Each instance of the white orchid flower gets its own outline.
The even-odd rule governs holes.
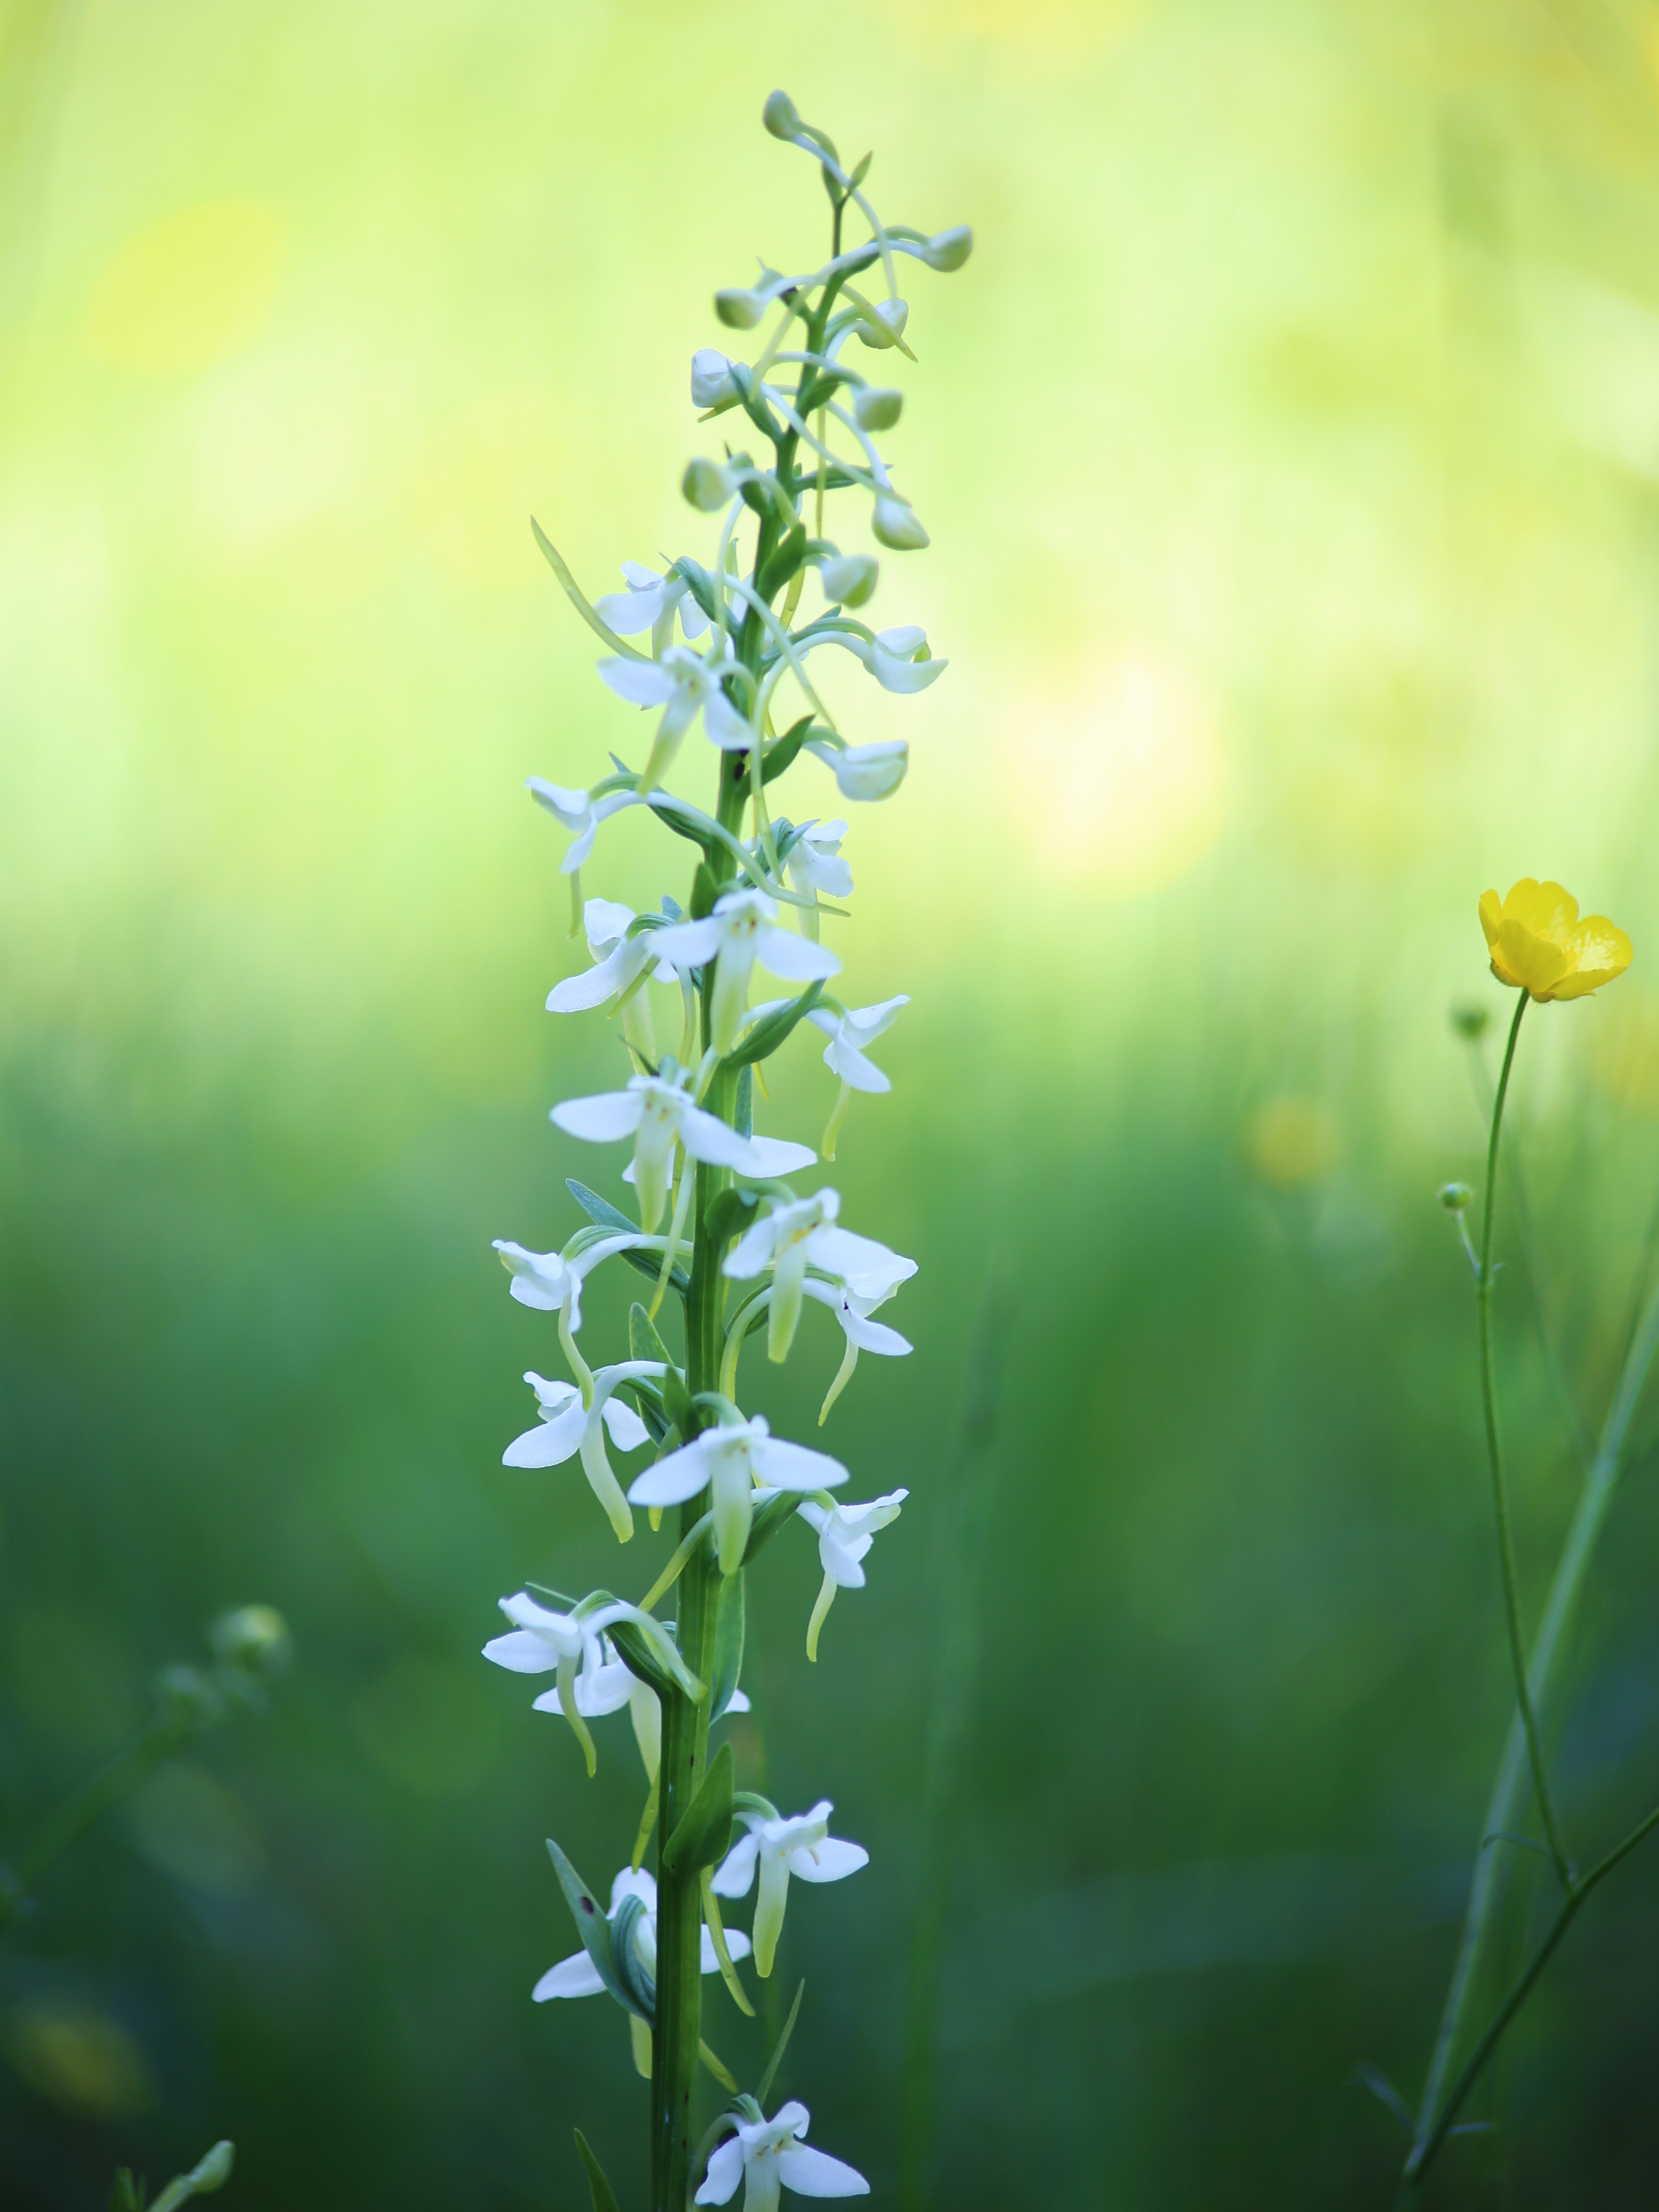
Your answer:
[[[750,1144],[726,1123],[693,1103],[686,1072],[677,1071],[672,1075],[635,1075],[623,1091],[588,1096],[564,1102],[551,1109],[550,1119],[565,1132],[589,1142],[610,1142],[634,1137],[633,1168],[642,1227],[648,1232],[654,1230],[664,1212],[673,1146],[678,1142],[690,1159],[753,1175],[761,1172]],[[654,933],[665,939],[676,933],[671,930]]]
[[[584,1405],[581,1391],[568,1382],[550,1381],[530,1370],[523,1378],[536,1391],[541,1415],[539,1425],[515,1438],[502,1456],[502,1465],[520,1468],[541,1468],[562,1464],[578,1453],[593,1493],[606,1513],[620,1541],[628,1541],[633,1532],[632,1516],[607,1458],[605,1430],[621,1451],[634,1451],[649,1441],[649,1432],[635,1411],[613,1395],[620,1384],[631,1379],[661,1376],[661,1363],[629,1362],[596,1370],[592,1377],[592,1403]]]
[[[835,1189],[824,1189],[805,1200],[774,1208],[752,1224],[725,1260],[723,1273],[734,1280],[751,1280],[769,1266],[773,1272],[769,1322],[768,1357],[775,1363],[785,1359],[798,1326],[803,1286],[809,1266],[878,1301],[915,1271],[915,1265],[874,1240],[860,1237],[837,1226],[840,1197]]]
[[[783,1921],[790,1875],[817,1884],[842,1880],[868,1864],[869,1855],[861,1846],[829,1837],[828,1821],[833,1808],[830,1801],[821,1801],[806,1814],[784,1819],[763,1800],[755,1800],[756,1810],[743,1805],[737,1810],[748,1832],[736,1843],[713,1877],[712,1887],[719,1897],[738,1899],[747,1894],[759,1869],[759,1887],[752,1927],[755,1964],[763,1978],[770,1973]]]
[[[948,667],[948,659],[930,657],[925,630],[915,625],[904,625],[884,629],[868,641],[851,632],[831,633],[835,640],[860,659],[884,689],[896,694],[916,693],[928,687]]]
[[[638,562],[623,562],[622,570],[627,587],[623,592],[605,595],[595,602],[595,611],[610,629],[623,637],[653,628],[678,611],[685,635],[693,640],[701,637],[710,626],[684,576],[672,571],[661,575]]]
[[[743,2212],[776,2212],[781,2188],[817,2198],[868,2195],[870,2185],[856,2169],[801,2142],[810,2123],[809,2110],[797,2100],[786,2103],[769,2121],[764,2118],[752,2100],[743,2100],[756,2116],[738,2120],[735,2134],[724,2140],[709,2156],[705,2179],[694,2198],[697,2205],[723,2205],[729,2202],[741,2181],[746,2186]]]
[[[709,1488],[715,1538],[722,1573],[731,1574],[741,1566],[749,1538],[757,1483],[769,1491],[810,1492],[836,1487],[848,1480],[848,1468],[829,1455],[771,1436],[764,1417],[710,1429],[665,1455],[633,1480],[628,1494],[632,1504],[659,1507],[681,1504]]]
[[[485,1644],[482,1656],[509,1671],[528,1674],[557,1670],[556,1690],[535,1702],[539,1710],[561,1710],[581,1743],[590,1777],[596,1771],[596,1752],[583,1714],[616,1711],[627,1697],[613,1670],[620,1664],[604,1632],[617,1621],[629,1620],[641,1630],[658,1658],[674,1674],[690,1680],[675,1649],[658,1622],[638,1607],[599,1593],[564,1613],[545,1607],[522,1590],[499,1601],[501,1610],[514,1625],[512,1631]]]
[[[791,848],[785,865],[790,880],[795,890],[844,900],[851,896],[854,887],[850,865],[840,854],[840,847],[848,832],[848,823],[839,819],[823,823],[812,822],[804,825],[798,840]],[[816,914],[809,917],[816,924]]]
[[[802,982],[827,979],[840,971],[841,962],[831,951],[776,926],[777,903],[757,890],[741,890],[723,893],[707,918],[673,925],[660,933],[659,955],[682,970],[715,963],[715,977],[710,1007],[710,1041],[716,1054],[724,1056],[733,1045],[746,1008],[751,970],[757,963],[784,980]]]
[[[643,708],[662,706],[664,711],[645,770],[632,797],[641,799],[655,788],[671,763],[684,734],[701,712],[709,739],[723,750],[742,750],[754,741],[750,725],[726,696],[720,681],[724,669],[735,665],[727,640],[725,658],[706,659],[686,646],[669,644],[655,661],[608,659],[599,663],[599,674],[617,696]]]
[[[859,1009],[814,1007],[807,1018],[831,1040],[822,1055],[825,1065],[839,1078],[840,1090],[820,1146],[823,1158],[833,1162],[836,1137],[854,1091],[880,1093],[891,1090],[890,1079],[867,1056],[866,1048],[889,1028],[900,1009],[910,1002],[908,994],[900,994],[888,1000]]]
[[[835,1313],[845,1336],[843,1360],[821,1407],[818,1419],[820,1427],[855,1370],[860,1352],[866,1350],[884,1357],[907,1356],[914,1347],[898,1331],[869,1319],[870,1314],[892,1295],[896,1284],[877,1297],[855,1295],[845,1284],[829,1283],[809,1276],[802,1286],[804,1294],[829,1307]]]
[[[691,372],[691,395],[694,405],[703,410],[738,400],[739,395],[731,374],[733,364],[730,358],[714,348],[702,348],[694,354]]]
[[[608,793],[595,801],[586,790],[561,787],[540,777],[528,778],[526,787],[542,806],[550,811],[574,837],[561,862],[561,872],[570,876],[578,872],[592,852],[599,824],[617,812],[641,802],[638,793],[623,791]]]
[[[645,1910],[635,1919],[633,1938],[639,1962],[653,1978],[656,1972],[657,1885],[650,1871],[624,1867],[613,1880],[608,1919],[613,1923],[627,1898],[637,1896]],[[585,1949],[560,1962],[543,1975],[532,1990],[535,2002],[605,1994],[605,1985]],[[708,1928],[701,1930],[701,1970],[705,1975],[719,1971],[719,1961]],[[734,1960],[748,1956],[750,1940],[738,1930],[726,1931],[727,1951]]]
[[[572,1334],[581,1328],[580,1293],[585,1276],[605,1260],[620,1252],[650,1244],[660,1250],[660,1242],[631,1231],[589,1243],[572,1258],[559,1253],[537,1254],[510,1240],[493,1240],[492,1245],[512,1279],[509,1286],[512,1297],[533,1310],[559,1313]]]
[[[823,741],[811,740],[803,747],[832,769],[842,796],[855,802],[876,801],[887,798],[900,787],[908,769],[908,740],[894,739],[837,749]]]
[[[659,982],[676,981],[673,967],[659,960],[653,940],[661,932],[650,928],[630,937],[627,933],[636,915],[623,902],[590,897],[584,905],[583,921],[593,967],[586,974],[567,978],[554,988],[545,1002],[547,1012],[562,1013],[589,1010],[630,989],[640,975],[651,969]]]
[[[815,1165],[818,1156],[813,1148],[787,1140],[772,1139],[753,1132],[748,1139],[755,1164],[748,1172],[762,1179],[778,1179]],[[623,1170],[623,1182],[631,1185],[636,1181],[631,1161]]]
[[[864,1588],[866,1579],[862,1562],[872,1546],[874,1534],[896,1519],[909,1492],[903,1487],[866,1503],[859,1504],[823,1504],[805,1499],[799,1509],[801,1517],[817,1532],[823,1581],[809,1623],[806,1644],[808,1661],[816,1661],[818,1636],[838,1589]]]

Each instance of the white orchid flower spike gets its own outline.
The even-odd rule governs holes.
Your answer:
[[[619,697],[643,708],[661,706],[664,710],[643,775],[633,796],[642,799],[654,789],[675,757],[683,737],[701,713],[709,740],[723,750],[740,750],[753,742],[750,724],[726,695],[721,680],[723,671],[736,665],[730,653],[729,641],[724,658],[707,659],[684,645],[667,644],[656,659],[648,661],[611,658],[599,663],[599,676]]]
[[[590,1778],[596,1770],[596,1753],[583,1712],[602,1713],[618,1709],[629,1695],[614,1671],[619,1663],[605,1632],[619,1622],[628,1621],[643,1636],[654,1658],[695,1699],[702,1687],[686,1668],[672,1641],[652,1616],[603,1592],[594,1594],[564,1613],[544,1606],[524,1590],[500,1600],[500,1609],[514,1625],[511,1631],[486,1643],[482,1656],[509,1671],[526,1674],[556,1671],[556,1691],[535,1701],[538,1710],[561,1710],[581,1743]]]
[[[619,1450],[632,1451],[649,1442],[649,1433],[637,1413],[613,1395],[620,1384],[632,1379],[660,1377],[664,1371],[661,1363],[628,1362],[595,1370],[591,1404],[584,1405],[581,1391],[568,1382],[550,1381],[531,1370],[523,1378],[537,1393],[541,1417],[538,1425],[516,1437],[503,1455],[502,1465],[518,1468],[541,1468],[562,1464],[579,1452],[588,1481],[620,1541],[628,1541],[633,1533],[633,1517],[611,1467],[605,1449],[605,1429]]]
[[[858,1009],[814,1007],[806,1018],[831,1040],[823,1054],[824,1064],[839,1078],[840,1088],[821,1148],[824,1159],[834,1160],[836,1139],[854,1091],[881,1094],[891,1089],[890,1079],[867,1057],[867,1047],[890,1027],[900,1010],[911,1002],[908,994],[900,994],[888,1000]]]
[[[862,1562],[872,1545],[874,1534],[896,1519],[909,1492],[902,1488],[860,1505],[804,1500],[799,1510],[801,1518],[817,1532],[824,1579],[809,1623],[806,1643],[808,1661],[816,1661],[818,1637],[838,1588],[862,1589],[866,1579]]]
[[[777,903],[759,890],[744,890],[723,893],[707,918],[677,924],[659,933],[659,956],[681,969],[715,964],[715,977],[710,1007],[710,1042],[715,1052],[724,1057],[734,1044],[746,1008],[751,970],[757,963],[775,976],[800,983],[825,980],[840,971],[841,962],[831,951],[776,925]]]
[[[811,1492],[837,1487],[849,1478],[847,1468],[830,1455],[771,1436],[764,1417],[711,1429],[665,1455],[633,1480],[628,1494],[632,1504],[659,1508],[682,1503],[709,1488],[714,1534],[721,1572],[730,1575],[741,1566],[750,1529],[757,1484],[769,1491]]]
[[[751,1145],[729,1125],[693,1103],[688,1073],[678,1070],[657,1076],[635,1075],[623,1091],[588,1096],[564,1102],[551,1109],[550,1119],[565,1132],[589,1142],[609,1142],[634,1138],[634,1176],[643,1231],[654,1231],[665,1209],[673,1147],[677,1142],[690,1159],[753,1175],[762,1172]],[[677,933],[671,930],[655,933],[665,938]]]
[[[752,1927],[755,1964],[762,1977],[769,1977],[784,1917],[790,1877],[820,1884],[842,1880],[867,1865],[870,1855],[860,1845],[830,1837],[827,1824],[833,1808],[830,1801],[821,1801],[806,1814],[785,1818],[763,1799],[744,1793],[736,1813],[748,1831],[732,1847],[713,1877],[712,1887],[717,1895],[735,1899],[747,1894],[759,1871],[759,1887]]]
[[[724,1262],[724,1273],[734,1280],[753,1279],[769,1266],[772,1271],[768,1339],[768,1356],[775,1364],[786,1358],[798,1326],[803,1288],[809,1267],[875,1297],[884,1297],[916,1271],[916,1265],[876,1242],[838,1227],[839,1193],[827,1188],[807,1199],[772,1209],[747,1231]]]
[[[642,802],[637,792],[611,792],[594,801],[586,790],[563,788],[538,777],[531,777],[526,784],[536,799],[572,834],[574,841],[561,860],[561,872],[569,876],[578,872],[591,854],[600,824],[617,812]]]
[[[731,2200],[741,2181],[746,2188],[743,2212],[776,2212],[781,2189],[817,2198],[868,2195],[869,2182],[852,2166],[805,2145],[802,2141],[810,2124],[809,2110],[797,2100],[787,2103],[768,2121],[752,2099],[743,2099],[745,2117],[737,2121],[736,2132],[720,2143],[708,2158],[706,2177],[694,2200],[697,2205],[724,2205]]]

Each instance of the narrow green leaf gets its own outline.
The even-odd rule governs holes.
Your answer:
[[[792,764],[810,732],[813,723],[813,715],[809,713],[799,720],[767,747],[763,755],[763,783],[769,783]]]
[[[721,1746],[687,1809],[661,1851],[661,1866],[666,1871],[696,1870],[724,1858],[731,1846],[734,1764],[731,1744]]]
[[[757,2103],[763,2108],[775,2082],[777,2072],[794,2028],[804,1996],[805,1984],[804,1978],[799,1984],[789,2014],[755,2093]]]
[[[815,1006],[823,994],[823,981],[816,979],[796,1000],[755,1025],[726,1060],[727,1066],[743,1066],[768,1057],[780,1048],[800,1021]]]
[[[695,873],[691,894],[690,912],[694,921],[707,918],[711,913],[723,887],[717,880],[706,860],[700,864]]]
[[[705,1216],[704,1232],[712,1269],[717,1267],[727,1246],[746,1230],[759,1203],[757,1194],[752,1191],[734,1187],[720,1194]]]
[[[746,1063],[740,1070],[735,1092],[732,1125],[738,1135],[747,1139],[753,1134],[753,1074],[751,1066]]]
[[[659,1333],[643,1305],[636,1302],[631,1305],[629,1315],[629,1341],[631,1359],[641,1362],[660,1362],[669,1367],[674,1364]]]
[[[651,2014],[644,2012],[628,1993],[617,1974],[612,1952],[610,1924],[601,1906],[556,1842],[549,1838],[547,1847],[583,1947],[608,1991],[626,2008],[651,2023]]]
[[[575,2146],[586,2172],[592,2197],[592,2212],[618,2212],[617,2202],[600,2165],[580,2130],[574,2130]]]
[[[592,1221],[610,1234],[640,1234],[639,1224],[576,1178],[567,1178],[567,1188]],[[655,1285],[660,1272],[660,1255],[631,1249],[620,1255]],[[677,1262],[671,1272],[671,1286],[683,1297],[689,1293],[689,1277],[684,1267]]]
[[[745,1619],[744,1578],[742,1570],[720,1578],[717,1600],[717,1616],[711,1685],[710,1721],[718,1720],[728,1708],[738,1684],[744,1649]]]

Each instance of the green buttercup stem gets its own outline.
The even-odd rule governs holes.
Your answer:
[[[1571,1887],[1572,1876],[1555,1816],[1530,1688],[1520,1622],[1510,1520],[1496,1407],[1491,1342],[1491,1310],[1494,1273],[1492,1259],[1497,1174],[1503,1115],[1521,1025],[1530,996],[1522,989],[1510,1030],[1495,1098],[1489,1139],[1477,1291],[1480,1381],[1487,1455],[1493,1494],[1508,1640],[1518,1705],[1525,1734],[1535,1796],[1557,1875],[1565,1887]]]

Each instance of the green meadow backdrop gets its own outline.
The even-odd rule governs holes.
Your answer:
[[[573,1947],[542,1838],[608,1881],[643,1797],[620,1723],[590,1784],[569,1735],[486,1665],[495,1599],[527,1578],[638,1595],[666,1540],[619,1564],[584,1485],[502,1469],[524,1370],[558,1371],[545,1319],[511,1304],[491,1238],[561,1242],[577,1224],[562,1180],[607,1160],[546,1120],[625,1072],[597,1017],[556,1023],[547,990],[586,957],[564,939],[563,839],[521,788],[588,781],[639,726],[534,549],[532,511],[592,592],[624,559],[713,543],[678,495],[712,291],[817,258],[825,206],[810,167],[763,136],[774,82],[856,155],[900,219],[975,228],[973,260],[949,281],[916,276],[896,462],[934,541],[887,559],[880,618],[921,621],[952,665],[924,698],[890,700],[855,670],[834,696],[855,737],[912,742],[899,796],[854,813],[848,998],[914,1000],[879,1050],[892,1095],[857,1100],[840,1146],[845,1219],[916,1257],[891,1318],[916,1346],[908,1361],[866,1360],[822,1440],[854,1468],[857,1495],[908,1486],[867,1590],[842,1595],[810,1668],[802,1640],[817,1568],[794,1542],[756,1591],[739,1777],[792,1807],[830,1796],[873,1863],[856,1883],[804,1895],[775,1978],[807,1995],[783,2075],[892,2203],[1170,2209],[1387,2204],[1404,2145],[1355,2073],[1420,2086],[1508,1704],[1473,1346],[1473,1300],[1436,1187],[1480,1179],[1479,1086],[1448,1012],[1502,1005],[1474,916],[1479,894],[1553,874],[1631,931],[1631,973],[1601,999],[1540,1010],[1522,1039],[1515,1152],[1547,1263],[1535,1288],[1575,1389],[1598,1418],[1659,1188],[1659,11],[1644,0],[861,0],[796,15],[735,0],[14,0],[0,10],[0,1835],[10,1840],[141,1726],[160,1668],[201,1657],[207,1622],[264,1600],[290,1625],[295,1659],[263,1716],[240,1718],[185,1755],[55,1867],[0,1952],[0,2195],[28,2212],[100,2206],[118,2163],[157,2182],[228,2135],[239,2147],[228,2204],[564,2208],[586,2202],[569,2130],[581,2124],[628,2203],[643,2187],[642,2095],[611,2007],[531,2006],[535,1978]],[[1432,2202],[1644,2206],[1651,2197],[1659,1848],[1585,1913],[1474,2115],[1498,2124],[1449,2146]],[[1564,1815],[1589,1856],[1656,1789],[1659,1745],[1655,1463],[1638,1449],[1592,1583],[1559,1719]],[[1502,1216],[1499,1360],[1530,1616],[1579,1474],[1534,1331],[1516,1222]],[[639,904],[690,851],[624,816],[586,888]],[[811,1139],[834,1089],[809,1043],[785,1054],[763,1126]],[[809,1316],[805,1353],[760,1398],[804,1436],[840,1343]],[[708,2039],[752,2078],[766,2021],[751,2027],[716,1990]],[[811,763],[784,801],[796,815],[842,811]],[[622,1320],[627,1292],[602,1285],[593,1340]]]

